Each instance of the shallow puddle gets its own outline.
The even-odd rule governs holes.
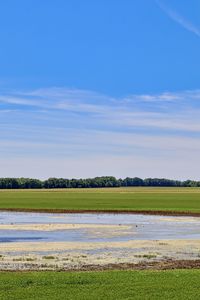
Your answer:
[[[17,242],[31,242],[35,241],[50,242],[116,242],[134,240],[160,240],[164,239],[168,240],[183,239],[200,239],[200,218],[194,217],[158,216],[147,215],[127,214],[59,214],[37,213],[0,212],[0,243]]]

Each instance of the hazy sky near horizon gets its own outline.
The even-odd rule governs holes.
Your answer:
[[[35,177],[39,178],[56,177],[74,178],[108,175],[119,177],[133,176],[146,177],[166,177],[174,179],[200,179],[199,165],[200,161],[200,41],[200,0],[180,0],[65,0],[8,0],[0,2],[0,177]]]

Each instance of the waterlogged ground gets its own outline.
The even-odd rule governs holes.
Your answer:
[[[174,260],[195,260],[200,259],[200,218],[194,217],[156,216],[148,215],[126,214],[62,214],[32,213],[0,212],[0,269],[20,269],[80,269],[95,266],[133,264],[159,262]]]

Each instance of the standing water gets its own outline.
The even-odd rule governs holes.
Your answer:
[[[159,216],[135,214],[111,214],[107,213],[103,214],[94,213],[90,214],[61,214],[14,212],[0,212],[0,243],[17,242],[34,242],[32,241],[61,242],[65,241],[74,242],[96,242],[142,240],[158,240],[165,239],[169,240],[180,239],[200,239],[200,218],[196,217]]]

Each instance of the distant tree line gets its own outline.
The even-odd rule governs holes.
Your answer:
[[[45,189],[50,188],[48,189],[55,188],[91,188],[114,187],[131,187],[135,186],[140,187],[144,186],[149,187],[200,187],[200,181],[194,181],[190,180],[182,181],[173,180],[161,178],[162,179],[156,178],[152,178],[142,179],[137,177],[131,178],[128,177],[124,179],[117,179],[111,176],[102,176],[104,177],[99,177],[83,179],[74,179],[54,178],[50,178],[46,180],[33,179],[29,178],[0,178],[0,189]]]

